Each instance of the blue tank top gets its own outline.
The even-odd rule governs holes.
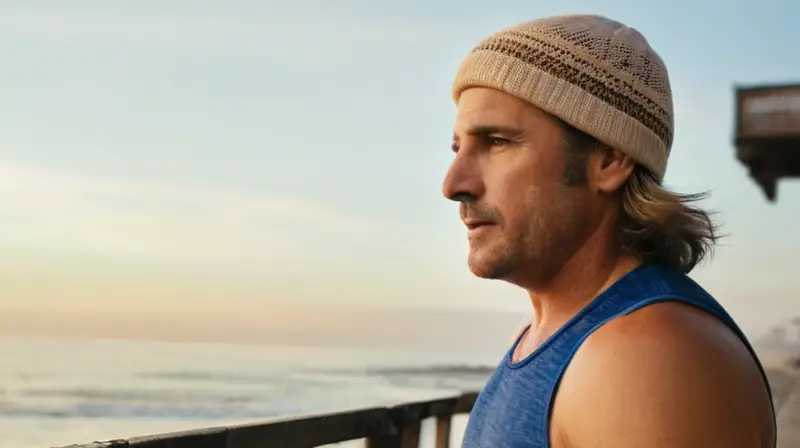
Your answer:
[[[512,346],[481,392],[470,415],[463,443],[464,448],[550,448],[549,432],[551,409],[559,381],[571,359],[583,341],[603,324],[617,317],[657,302],[681,302],[707,311],[727,325],[744,343],[753,356],[762,374],[771,398],[771,393],[765,372],[748,340],[723,307],[700,286],[683,273],[657,265],[645,264],[627,274],[598,296],[526,358],[516,363],[511,360],[521,336]]]

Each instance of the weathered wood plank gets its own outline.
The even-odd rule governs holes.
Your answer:
[[[76,444],[71,445],[62,447],[60,448],[126,448],[129,446],[127,440],[109,440],[111,441],[96,442],[85,444],[78,445]]]
[[[268,441],[270,446],[304,448],[365,438],[391,430],[391,424],[386,408],[375,408],[351,412],[347,412],[295,419],[287,419],[277,422],[256,424],[231,427],[228,436],[226,448],[263,448]]]
[[[306,448],[359,439],[367,439],[367,448],[416,448],[419,444],[421,422],[428,418],[449,418],[451,414],[470,413],[478,393],[466,393],[459,396],[401,404],[387,408],[371,408],[335,413],[274,419],[255,423],[136,437],[125,440],[117,440],[81,445],[72,445],[66,448],[248,448],[279,447]]]
[[[390,435],[379,435],[368,438],[366,444],[366,448],[400,448],[401,444],[401,436],[398,434],[392,434]]]

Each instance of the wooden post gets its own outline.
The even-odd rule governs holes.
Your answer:
[[[402,433],[402,437],[401,448],[419,448],[420,435],[421,429],[421,421],[417,421],[404,427]]]
[[[450,448],[451,430],[452,415],[442,415],[437,418],[436,425],[436,437],[435,448]]]

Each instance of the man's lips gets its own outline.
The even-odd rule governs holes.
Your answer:
[[[473,230],[480,227],[492,225],[496,225],[492,221],[480,219],[469,218],[463,220],[464,223],[469,230]]]

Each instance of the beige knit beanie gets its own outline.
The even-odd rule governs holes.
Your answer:
[[[606,144],[625,153],[650,170],[660,181],[664,175],[673,139],[674,124],[671,91],[666,67],[661,59],[639,32],[618,22],[597,15],[564,15],[530,21],[508,28],[481,41],[462,62],[453,85],[453,97],[457,104],[462,91],[471,87],[487,87],[500,90],[525,100]]]

